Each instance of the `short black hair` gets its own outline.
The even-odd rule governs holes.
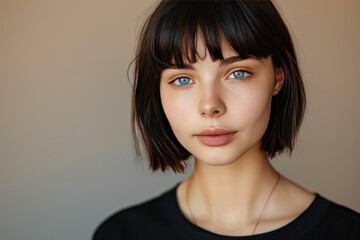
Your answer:
[[[284,86],[277,95],[273,97],[269,123],[262,139],[261,149],[271,158],[285,150],[291,154],[297,134],[303,118],[306,102],[304,87],[297,60],[291,36],[287,27],[273,3],[269,0],[235,0],[231,1],[199,0],[194,1],[162,0],[145,22],[141,31],[135,59],[135,68],[132,105],[132,127],[135,141],[136,151],[140,156],[139,137],[142,139],[149,158],[150,169],[166,171],[169,167],[176,172],[183,172],[186,166],[186,161],[191,155],[177,140],[164,113],[160,98],[160,79],[162,71],[172,65],[183,67],[184,61],[192,63],[197,62],[198,54],[196,48],[197,37],[200,30],[204,37],[204,43],[213,61],[223,58],[221,46],[221,41],[224,40],[243,58],[253,57],[264,58],[271,56],[274,67],[283,69],[285,78]]]

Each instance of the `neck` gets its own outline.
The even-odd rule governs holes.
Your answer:
[[[213,227],[218,233],[223,228],[227,233],[229,229],[236,229],[237,233],[240,231],[238,226],[244,226],[244,232],[251,233],[256,225],[263,208],[276,183],[278,177],[277,172],[273,169],[266,156],[262,151],[255,151],[228,165],[224,166],[210,166],[205,164],[198,160],[195,161],[195,166],[193,174],[186,183],[187,201],[191,220],[199,225],[203,225],[209,228]]]

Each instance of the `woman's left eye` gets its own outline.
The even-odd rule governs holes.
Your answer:
[[[232,72],[229,76],[228,78],[231,79],[243,79],[250,76],[250,73],[249,73],[245,71],[239,70],[235,70],[237,71]]]

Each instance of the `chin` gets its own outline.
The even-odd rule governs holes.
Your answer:
[[[203,164],[211,166],[225,166],[230,165],[236,162],[241,161],[248,151],[246,150],[240,152],[238,151],[237,153],[231,152],[233,153],[221,151],[209,151],[208,150],[206,154],[199,154],[194,156],[196,161]]]
[[[194,156],[195,160],[206,165],[213,166],[225,166],[250,160],[251,162],[255,158],[263,157],[264,153],[260,148],[261,142],[260,140],[258,141],[249,141],[246,143],[237,143],[235,142],[231,144],[218,147],[204,147],[189,149],[193,156]],[[196,150],[192,152],[191,150]]]

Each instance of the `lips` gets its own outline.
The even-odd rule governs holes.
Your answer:
[[[227,144],[231,142],[233,138],[237,131],[233,131],[221,128],[210,128],[202,131],[195,135],[200,141],[202,143],[207,146],[222,146]]]

